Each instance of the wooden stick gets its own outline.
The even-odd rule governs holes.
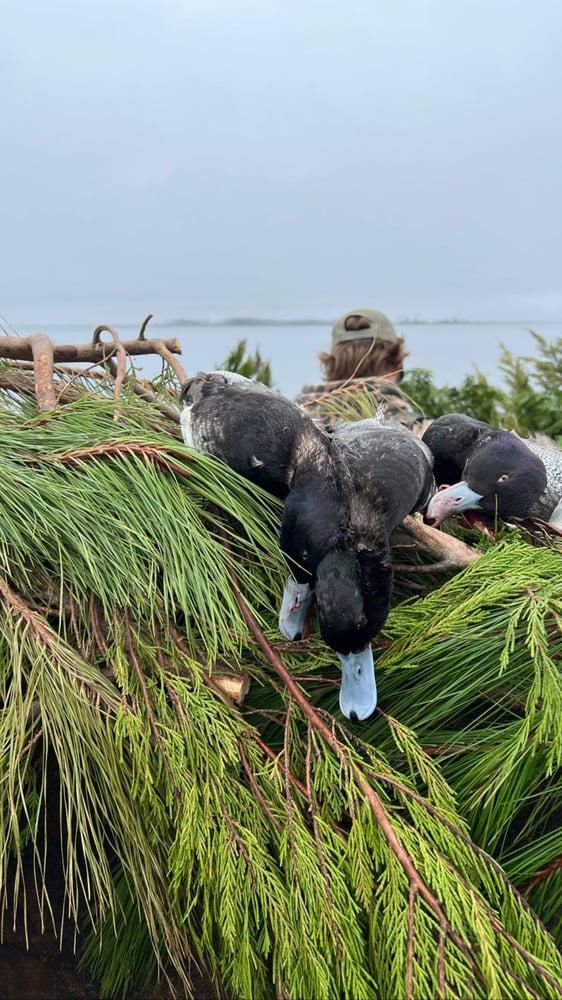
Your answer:
[[[246,674],[228,673],[222,673],[213,671],[212,676],[216,684],[234,701],[238,704],[242,704],[250,688],[250,679]]]
[[[39,411],[48,411],[56,408],[56,395],[53,382],[54,368],[53,346],[49,337],[43,333],[35,333],[28,338],[31,354],[34,364],[34,374],[35,393]]]
[[[107,342],[79,344],[52,344],[53,363],[76,363],[85,362],[102,364],[107,357],[115,354],[115,344]],[[38,332],[26,337],[0,337],[0,358],[27,361],[34,361],[33,343],[38,344],[37,338],[44,338],[43,344],[50,341],[46,334]],[[143,355],[162,354],[162,345],[172,354],[182,354],[181,347],[177,339],[145,338],[130,340],[120,340],[121,345],[129,355]]]
[[[479,550],[444,532],[424,524],[420,515],[408,515],[394,532],[391,537],[391,544],[422,549],[438,561],[430,565],[410,565],[396,564],[392,567],[398,571],[407,572],[429,573],[438,571],[457,570],[464,568],[477,559],[482,554]]]

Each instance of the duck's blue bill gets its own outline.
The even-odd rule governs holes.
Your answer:
[[[483,495],[471,490],[467,482],[463,481],[438,491],[431,499],[425,511],[425,518],[435,526],[439,525],[447,518],[457,513],[472,509],[479,509]]]
[[[377,702],[377,692],[373,656],[370,644],[358,652],[345,655],[338,654],[342,668],[342,675],[339,700],[340,708],[344,716],[353,721],[363,721],[369,718],[375,710]]]
[[[282,600],[279,618],[279,630],[288,640],[295,641],[304,637],[307,631],[308,615],[314,596],[314,592],[308,583],[299,584],[290,576],[286,584]]]

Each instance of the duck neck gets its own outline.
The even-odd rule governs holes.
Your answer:
[[[334,479],[313,465],[299,468],[285,503],[282,521],[280,538],[281,548],[289,563],[291,571],[299,582],[313,582],[318,565],[325,553],[341,545],[343,538],[342,514]]]

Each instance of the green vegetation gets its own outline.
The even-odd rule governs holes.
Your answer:
[[[223,362],[215,365],[215,370],[237,372],[246,377],[255,379],[268,386],[272,386],[272,376],[270,363],[262,358],[259,348],[252,354],[246,356],[247,342],[244,338],[231,351]]]
[[[430,372],[420,369],[408,371],[401,385],[405,395],[428,417],[436,417],[449,412],[461,412],[486,422],[512,430],[524,437],[536,433],[545,433],[562,445],[562,337],[550,342],[538,334],[532,332],[538,349],[536,357],[516,357],[503,347],[499,366],[505,380],[505,388],[499,388],[490,384],[484,375],[468,376],[458,388],[446,386],[439,388],[435,386]]]
[[[2,911],[36,900],[47,922],[61,922],[46,890],[49,869],[60,854],[67,912],[88,943],[81,960],[101,980],[103,997],[123,997],[162,974],[181,995],[189,995],[192,963],[202,964],[232,998],[366,998],[546,998],[562,996],[562,680],[561,539],[542,531],[502,530],[492,539],[469,533],[483,553],[469,568],[451,577],[404,567],[397,573],[392,613],[376,644],[380,705],[372,723],[353,727],[337,711],[339,666],[314,629],[310,638],[292,645],[279,636],[276,617],[286,571],[278,544],[281,505],[209,457],[188,450],[158,402],[170,404],[169,379],[156,403],[137,400],[128,384],[117,401],[110,379],[72,403],[40,417],[26,394],[3,393],[0,454],[3,495],[0,525],[0,878]],[[250,690],[241,705],[224,693],[223,678],[250,677]],[[557,353],[542,374],[555,397]]]

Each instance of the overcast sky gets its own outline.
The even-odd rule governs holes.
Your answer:
[[[66,0],[3,0],[0,11],[2,100],[0,312],[12,325],[57,321],[138,322],[151,310],[159,321],[174,317],[215,318],[245,315],[334,318],[356,305],[378,307],[391,316],[562,319],[562,0]]]

